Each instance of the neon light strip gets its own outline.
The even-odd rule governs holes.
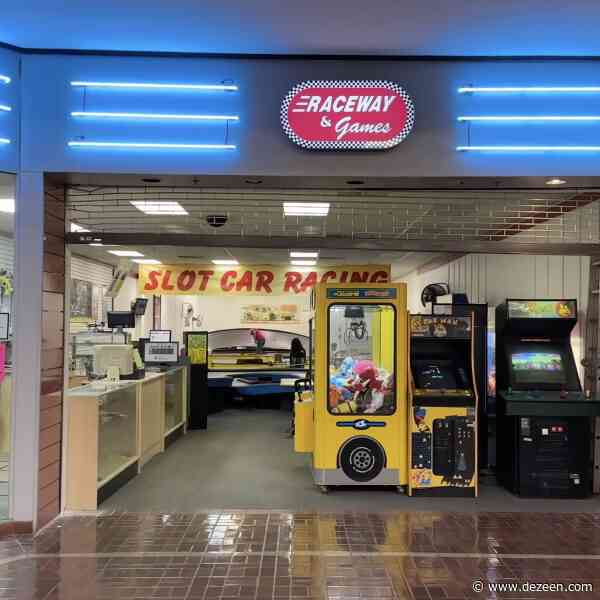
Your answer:
[[[10,112],[12,110],[10,106],[4,105],[0,105],[0,111]]]
[[[500,87],[475,87],[469,86],[457,88],[459,93],[546,93],[584,92],[600,92],[600,86],[522,86]]]
[[[0,144],[10,144],[10,140],[6,138],[0,138]]]
[[[193,90],[222,91],[238,91],[238,86],[230,84],[177,84],[155,83],[138,83],[116,82],[75,81],[70,83],[74,87],[89,87],[112,88],[120,88],[164,89]]]
[[[460,151],[515,151],[513,152],[526,151],[575,152],[600,152],[600,146],[458,146],[455,150]]]
[[[5,83],[3,84],[8,84],[11,82],[11,78],[7,76],[3,75],[0,75],[0,82]]]
[[[572,122],[593,122],[600,121],[600,116],[459,116],[456,120],[464,122],[475,122],[479,121],[488,122]]]
[[[238,115],[210,115],[188,114],[164,114],[142,113],[110,112],[93,112],[73,111],[70,116],[77,117],[118,118],[147,119],[182,120],[208,120],[231,121],[239,121]]]
[[[67,143],[71,147],[86,147],[109,148],[150,148],[173,149],[236,149],[237,146],[232,144],[195,144],[173,143],[128,142],[97,142],[71,141]]]

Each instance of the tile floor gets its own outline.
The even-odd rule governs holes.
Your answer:
[[[17,536],[0,541],[0,598],[62,600],[103,598],[137,600],[162,598],[188,600],[394,599],[437,600],[488,598],[532,599],[600,598],[600,514],[484,513],[475,514],[419,512],[373,513],[299,513],[260,511],[209,511],[193,514],[156,514],[114,513],[60,518],[37,536]],[[596,591],[499,592],[489,589],[474,591],[474,582],[520,584],[527,581],[539,584],[591,584]]]

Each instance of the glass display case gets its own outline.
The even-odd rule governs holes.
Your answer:
[[[136,385],[132,383],[98,396],[98,461],[97,480],[99,485],[103,482],[111,478],[137,458],[137,436]]]
[[[187,369],[179,368],[167,372],[165,377],[165,433],[169,432],[184,421],[183,408],[184,379]]]

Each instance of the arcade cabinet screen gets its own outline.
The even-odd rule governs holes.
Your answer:
[[[434,390],[447,389],[457,389],[458,387],[454,371],[453,364],[449,361],[414,361],[414,370],[416,386],[420,389],[430,389]]]
[[[562,357],[560,353],[556,352],[518,352],[512,354],[511,361],[514,378],[514,383],[519,384],[555,383],[557,384],[566,383],[566,377]]]

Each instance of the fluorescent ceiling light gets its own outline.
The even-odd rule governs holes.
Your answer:
[[[6,105],[0,105],[0,111],[9,112],[13,109],[10,106]]]
[[[163,263],[159,260],[155,259],[133,259],[133,262],[139,264],[158,265]]]
[[[0,212],[4,213],[8,213],[15,214],[15,200],[12,198],[0,198]]]
[[[214,259],[213,258],[212,263],[216,265],[229,266],[234,266],[239,265],[239,262],[235,259]]]
[[[526,152],[600,152],[600,146],[527,146],[529,145],[515,146],[490,145],[488,146],[459,146],[455,149],[459,151],[494,151],[517,152],[525,151]]]
[[[467,86],[458,88],[458,93],[547,93],[594,92],[600,92],[600,86],[495,86],[491,87]]]
[[[0,144],[10,144],[10,140],[6,138],[0,138]]]
[[[137,251],[131,250],[110,250],[108,252],[116,256],[123,257],[132,257],[140,258],[144,256],[143,254]]]
[[[566,183],[566,180],[561,179],[557,178],[552,178],[545,182],[547,186],[548,185],[562,185]]]
[[[5,84],[9,84],[11,81],[10,77],[4,75],[0,75],[0,82]]]
[[[236,145],[232,144],[199,144],[177,143],[163,143],[141,142],[97,142],[71,141],[67,143],[71,147],[86,147],[109,148],[146,148],[169,149],[236,149]]]
[[[466,121],[473,122],[478,121],[501,122],[534,122],[538,121],[543,122],[593,122],[600,121],[600,116],[549,116],[460,116],[456,119],[459,121]]]
[[[284,212],[285,216],[327,216],[330,208],[330,203],[309,202],[305,203],[297,202],[283,202]]]
[[[156,216],[166,216],[170,215],[179,216],[184,216],[189,214],[178,202],[172,201],[131,201],[130,203],[136,208],[147,215]]]
[[[317,261],[315,260],[293,260],[292,259],[291,264],[295,266],[315,266]]]
[[[314,259],[318,258],[319,254],[319,252],[304,251],[290,251],[290,256],[291,258],[302,259]]]
[[[98,242],[93,242],[88,244],[90,246],[94,246],[96,247],[103,246],[103,244]]]
[[[215,115],[193,114],[174,114],[152,113],[107,112],[72,111],[70,116],[77,117],[110,118],[140,119],[185,120],[204,120],[208,121],[212,120],[223,121],[239,121],[238,115]]]
[[[231,84],[185,84],[163,83],[143,83],[121,82],[76,81],[72,81],[71,84],[74,87],[118,88],[147,89],[165,89],[188,90],[223,91],[237,91],[239,86]]]
[[[70,226],[70,232],[75,233],[79,233],[90,232],[90,230],[85,228],[82,226],[75,223],[71,223]]]

